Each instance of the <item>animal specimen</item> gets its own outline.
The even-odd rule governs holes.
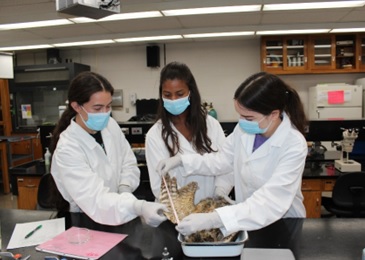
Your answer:
[[[168,174],[165,177],[166,183],[172,199],[177,214],[179,219],[180,220],[193,213],[207,213],[212,211],[217,208],[229,205],[227,201],[222,198],[208,198],[201,200],[198,204],[194,205],[194,197],[198,187],[197,182],[191,182],[178,190],[177,183],[175,176],[171,178]],[[223,235],[219,229],[213,229],[211,230],[205,230],[194,233],[184,238],[185,242],[228,242],[233,241],[237,238],[237,233],[232,234],[224,238]],[[177,224],[164,182],[162,180],[161,183],[160,202],[166,205],[169,211],[164,213],[166,216],[172,223]]]

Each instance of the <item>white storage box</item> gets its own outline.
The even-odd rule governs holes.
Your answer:
[[[189,257],[232,257],[241,255],[244,246],[244,242],[248,239],[247,231],[240,231],[237,238],[234,242],[184,242],[181,234],[178,235],[178,239],[181,243],[182,249],[184,254]]]

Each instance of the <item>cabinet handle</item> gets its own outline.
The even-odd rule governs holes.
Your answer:
[[[25,180],[22,178],[18,178],[18,182],[23,182]]]
[[[321,206],[320,203],[320,201],[318,197],[316,200],[316,211],[319,211]]]
[[[31,184],[29,184],[24,187],[31,188],[35,188],[37,186],[33,184],[34,185]]]

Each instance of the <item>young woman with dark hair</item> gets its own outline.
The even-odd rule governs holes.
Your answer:
[[[146,157],[152,191],[157,201],[159,199],[161,183],[161,176],[156,170],[157,165],[160,160],[179,154],[199,154],[214,153],[219,150],[225,139],[225,136],[221,126],[217,120],[207,114],[203,107],[199,91],[194,77],[187,65],[179,62],[171,62],[162,69],[160,77],[159,94],[159,105],[158,120],[147,133],[146,140]],[[228,195],[232,188],[229,179],[234,177],[227,175],[218,177],[212,176],[203,176],[198,174],[189,176],[186,176],[183,167],[179,167],[168,172],[171,177],[176,177],[179,188],[193,181],[197,182],[199,187],[195,195],[195,204],[206,197],[222,196],[229,200]]]
[[[192,214],[183,219],[177,227],[178,231],[185,235],[201,230],[216,228],[220,228],[225,236],[240,230],[255,230],[266,226],[282,218],[302,218],[306,216],[301,189],[301,181],[308,149],[303,133],[307,122],[302,103],[297,92],[277,76],[263,72],[252,75],[239,86],[234,95],[234,105],[239,117],[239,121],[233,132],[228,136],[222,149],[215,153],[201,155],[180,155],[161,161],[157,169],[162,175],[176,167],[183,167],[187,175],[197,173],[208,175],[217,175],[234,170],[235,196],[237,204],[220,208],[211,213]]]
[[[69,105],[62,115],[53,133],[52,140],[52,149],[53,155],[51,165],[51,173],[62,196],[69,204],[69,212],[83,212],[96,222],[109,225],[121,225],[140,215],[149,225],[156,226],[166,219],[161,213],[167,208],[161,204],[139,200],[131,193],[138,187],[140,180],[140,172],[137,166],[137,162],[129,144],[116,121],[110,116],[113,91],[112,85],[101,75],[91,72],[83,72],[74,78],[69,88],[68,95]]]

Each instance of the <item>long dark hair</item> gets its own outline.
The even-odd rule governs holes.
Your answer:
[[[56,126],[53,132],[51,141],[50,148],[52,154],[56,148],[60,135],[69,125],[72,118],[76,115],[76,111],[72,108],[71,103],[76,101],[77,103],[81,105],[88,102],[93,94],[97,92],[104,91],[111,92],[109,93],[113,94],[114,90],[112,86],[107,79],[100,75],[92,72],[82,72],[75,77],[72,81],[68,90],[68,99],[69,103],[66,109],[63,113]],[[54,204],[58,211],[58,217],[66,216],[66,223],[70,221],[70,217],[68,212],[69,210],[69,202],[65,200],[59,191],[55,183],[53,178],[49,178],[49,182],[48,187],[50,194],[50,199]]]
[[[114,89],[108,80],[102,76],[96,73],[92,72],[82,72],[75,77],[72,81],[68,90],[68,100],[69,104],[59,120],[53,132],[50,147],[50,151],[53,152],[56,148],[59,138],[60,134],[68,127],[72,118],[78,113],[72,108],[71,103],[76,102],[81,105],[88,102],[93,94],[97,92],[104,91],[110,92],[113,96]]]
[[[163,68],[160,75],[159,96],[159,102],[158,115],[157,119],[161,119],[162,123],[162,132],[161,134],[165,144],[169,152],[170,156],[174,156],[180,151],[180,147],[177,133],[172,128],[170,124],[172,116],[163,106],[162,93],[162,87],[165,81],[177,79],[185,82],[189,88],[190,94],[190,105],[187,109],[186,125],[191,130],[193,147],[200,154],[213,152],[214,151],[211,147],[212,143],[211,139],[207,136],[206,112],[201,103],[201,97],[194,77],[187,65],[179,62],[171,62]],[[172,143],[168,142],[171,137]]]
[[[274,110],[278,110],[282,113],[283,112],[287,113],[293,125],[304,135],[307,124],[307,119],[304,110],[304,108],[297,91],[288,85],[277,76],[265,72],[261,72],[253,75],[248,78],[239,86],[234,95],[234,99],[243,106],[249,109],[260,113],[264,115],[269,115]]]

